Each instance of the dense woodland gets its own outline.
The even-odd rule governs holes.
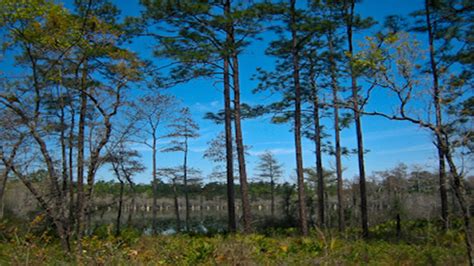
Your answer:
[[[281,1],[184,1],[140,0],[141,13],[137,16],[123,16],[116,1],[98,0],[52,1],[44,0],[0,0],[0,19],[2,51],[0,77],[0,163],[1,239],[5,245],[24,236],[23,247],[31,248],[32,234],[43,241],[46,235],[63,253],[87,263],[101,263],[88,261],[85,251],[94,249],[92,242],[110,224],[114,241],[125,241],[130,230],[151,237],[140,241],[162,241],[172,246],[170,238],[163,238],[163,232],[192,236],[212,233],[203,221],[220,220],[223,226],[212,232],[219,235],[236,235],[236,240],[221,239],[226,246],[239,241],[266,241],[254,235],[285,232],[306,240],[295,240],[302,252],[329,252],[339,245],[325,239],[385,239],[379,231],[387,229],[395,241],[418,241],[413,230],[419,227],[437,237],[459,237],[449,243],[462,244],[461,260],[442,260],[447,264],[465,263],[474,264],[472,211],[474,133],[473,54],[474,5],[468,0],[420,0],[421,9],[407,16],[389,15],[382,22],[360,15],[357,0]],[[428,169],[405,162],[386,170],[370,173],[366,172],[363,119],[370,116],[415,125],[428,133],[437,152],[437,164]],[[209,142],[203,156],[214,169],[208,178],[189,158],[191,141],[200,137],[200,126],[193,118],[193,109],[184,105],[166,89],[200,80],[211,80],[221,93],[223,106],[204,117],[222,126],[222,132]],[[272,123],[290,125],[293,138],[296,169],[287,169],[271,151],[260,154],[252,177],[248,166],[248,149],[244,134],[245,120],[270,116]],[[264,53],[275,60],[273,66],[255,69],[253,78],[259,85],[254,88],[242,87],[240,59],[252,43],[262,39],[263,34],[274,36]],[[229,252],[212,237],[198,251],[200,255],[188,261],[176,254],[175,263],[196,264],[214,254],[214,263],[237,264],[214,252]],[[271,95],[269,103],[249,104],[241,96],[243,90]],[[357,159],[358,175],[354,180],[344,174],[343,159],[348,155]],[[348,148],[341,138],[342,130],[352,130],[357,140],[356,149]],[[159,154],[179,154],[181,159],[171,168],[157,160]],[[303,158],[303,139],[311,140],[315,161]],[[144,145],[151,150],[151,164],[146,164],[136,145]],[[150,59],[132,48],[136,42],[146,42]],[[148,168],[151,174],[145,183],[135,182]],[[106,180],[98,180],[98,172],[105,170],[110,177]],[[288,252],[288,244],[281,244],[278,254]],[[267,252],[274,245],[269,243],[258,252]],[[325,165],[323,158],[330,158],[335,164]],[[431,258],[422,264],[437,264],[436,259]],[[363,263],[357,256],[346,261]],[[170,222],[163,227],[164,214]],[[323,242],[317,251],[310,248]],[[128,249],[127,257],[137,255]],[[283,259],[275,255],[275,264]],[[327,260],[329,264],[342,262]]]

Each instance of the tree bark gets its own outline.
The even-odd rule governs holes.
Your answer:
[[[401,216],[399,212],[397,212],[396,217],[396,235],[398,240],[402,239],[401,238]]]
[[[9,176],[9,169],[5,168],[1,174],[1,178],[0,197],[0,205],[1,203],[0,210],[0,219],[3,219],[4,215],[4,194],[6,189],[8,176]]]
[[[224,71],[223,75],[224,85],[225,123],[225,132],[226,154],[226,166],[227,188],[228,221],[228,228],[229,232],[235,232],[236,230],[235,198],[234,182],[233,159],[232,127],[231,101],[230,90],[230,68],[229,66],[230,62],[229,56],[226,54],[223,59],[223,65]],[[228,16],[230,15],[230,1],[226,0],[224,8],[225,15]],[[230,31],[229,26],[227,26],[227,31]]]
[[[19,115],[23,122],[28,128],[29,132],[37,143],[47,168],[48,174],[48,180],[50,184],[50,193],[47,195],[51,196],[51,201],[46,201],[45,197],[43,196],[34,188],[29,180],[15,169],[13,162],[9,163],[6,159],[2,161],[7,164],[6,167],[10,169],[25,185],[35,197],[43,208],[45,209],[47,214],[53,221],[56,227],[56,231],[60,239],[62,247],[69,252],[70,250],[70,246],[69,239],[67,235],[65,214],[64,209],[63,194],[59,184],[56,169],[51,155],[47,148],[47,144],[36,129],[37,116],[35,116],[33,123],[26,114],[20,109],[12,105],[8,105],[6,106]],[[37,103],[37,110],[35,111],[36,115],[39,114],[39,103]],[[37,92],[36,98],[39,102],[39,95]],[[52,206],[47,203],[52,202]],[[37,91],[39,90],[35,85]]]
[[[347,25],[348,47],[350,57],[349,68],[351,76],[352,100],[357,140],[357,149],[359,172],[359,181],[361,218],[362,234],[363,238],[368,238],[369,234],[368,227],[367,194],[366,193],[366,179],[364,157],[364,149],[362,128],[361,121],[361,115],[359,107],[359,99],[358,92],[357,77],[353,67],[353,23],[354,15],[355,1],[351,0],[350,3]]]
[[[56,228],[56,231],[60,239],[61,245],[64,251],[70,252],[71,248],[69,240],[66,229],[65,220],[60,216],[62,215],[61,210],[57,208],[57,203],[53,203],[53,207],[49,203],[40,193],[33,185],[29,179],[18,171],[13,164],[6,165],[22,182],[32,194],[41,206],[45,211],[48,217],[52,219],[53,223]]]
[[[157,150],[157,139],[155,129],[153,129],[152,151],[152,184],[153,196],[152,217],[152,234],[155,235],[157,234],[157,214],[158,210],[157,201],[158,196],[157,189],[157,166],[156,162]]]
[[[124,185],[124,183],[120,178],[119,180],[120,186],[119,199],[118,206],[118,210],[116,220],[116,236],[120,236],[121,230],[121,220],[123,204]]]
[[[315,95],[314,102],[314,118],[315,130],[316,166],[318,182],[318,194],[319,216],[320,218],[319,223],[321,227],[325,227],[325,215],[324,184],[324,179],[322,163],[321,140],[321,130],[319,118],[319,102],[318,97],[319,96]]]
[[[185,147],[184,152],[183,171],[183,181],[184,185],[185,205],[185,225],[186,231],[190,230],[189,224],[190,214],[190,208],[187,181],[187,165],[188,145],[188,140],[186,136],[185,137]]]
[[[337,196],[338,224],[338,228],[339,232],[343,231],[345,226],[344,222],[343,197],[342,199],[343,189],[342,169],[341,154],[340,134],[339,115],[339,103],[338,94],[339,88],[337,80],[336,67],[336,63],[334,57],[334,50],[332,34],[333,34],[331,29],[328,35],[330,71],[333,100],[334,129],[335,153],[336,166],[337,188]]]
[[[463,177],[459,173],[452,157],[452,155],[449,149],[450,146],[446,135],[442,144],[443,154],[445,154],[450,170],[450,172],[453,178],[453,185],[455,194],[458,200],[459,206],[461,210],[464,224],[464,228],[466,248],[467,253],[469,261],[469,265],[474,265],[474,253],[473,249],[472,228],[470,217],[470,213],[468,204],[465,198],[465,190],[463,182]]]
[[[296,155],[296,166],[298,189],[299,222],[301,234],[305,236],[308,235],[308,224],[306,214],[305,194],[304,183],[303,165],[301,141],[301,92],[299,76],[299,55],[297,47],[296,20],[296,12],[295,8],[296,0],[290,0],[290,27],[292,39],[293,75],[295,94],[294,130],[294,134]]]
[[[62,169],[61,168],[62,177],[62,192],[64,200],[67,200],[67,195],[70,190],[68,190],[69,177],[68,176],[68,166],[67,143],[66,133],[65,112],[65,105],[63,97],[61,93],[59,93],[60,101],[60,123],[61,127],[60,132],[61,159],[61,163]],[[65,229],[67,232],[65,236],[69,238],[73,224],[71,217],[63,217],[69,221],[65,225]],[[67,210],[64,210],[66,215]],[[71,214],[70,210],[68,214]]]
[[[243,214],[244,232],[249,234],[252,230],[252,221],[251,208],[249,198],[249,192],[246,168],[245,155],[242,132],[241,121],[240,98],[240,92],[239,69],[238,59],[235,50],[232,57],[233,73],[234,97],[234,114],[235,132],[239,169],[240,185],[241,189],[242,207]],[[232,41],[234,44],[234,40],[232,36]]]
[[[77,146],[77,205],[77,214],[76,233],[78,240],[77,251],[79,255],[82,255],[82,249],[81,240],[83,235],[84,225],[85,208],[84,185],[84,160],[85,120],[87,112],[87,103],[88,101],[86,92],[87,88],[87,62],[84,62],[82,71],[80,97],[80,108],[78,125]]]
[[[15,159],[17,152],[21,144],[23,143],[24,135],[21,135],[19,138],[12,147],[11,153],[10,154],[7,159],[0,147],[0,157],[5,167],[4,171],[1,173],[2,175],[0,191],[0,198],[1,204],[0,215],[0,219],[3,219],[4,213],[4,195],[6,188],[9,174],[11,170],[10,168],[13,164],[13,160]]]
[[[87,172],[87,189],[83,200],[83,204],[80,212],[85,213],[86,209],[88,209],[90,204],[92,200],[92,195],[95,181],[95,177],[97,169],[101,165],[102,161],[100,157],[100,153],[107,143],[109,141],[112,130],[111,118],[117,114],[118,108],[120,105],[121,89],[123,85],[119,85],[116,89],[115,102],[113,106],[113,110],[108,114],[100,105],[99,101],[90,94],[87,95],[90,100],[95,106],[102,116],[104,121],[103,122],[104,129],[101,137],[97,145],[93,150],[91,147],[90,155]]]
[[[272,174],[270,183],[271,187],[271,217],[274,218],[275,218],[275,184],[274,179]]]
[[[73,173],[74,169],[73,161],[74,153],[74,139],[75,117],[75,112],[72,103],[70,107],[71,113],[71,121],[68,139],[68,153],[69,175],[69,213],[70,233],[72,233],[75,219],[75,215],[74,188],[74,177]]]
[[[315,75],[313,67],[314,63],[310,58],[311,66],[310,78],[311,86],[311,91],[313,103],[313,113],[314,133],[314,137],[316,164],[316,169],[318,189],[318,208],[319,223],[320,227],[325,227],[325,215],[324,180],[322,161],[321,140],[321,127],[320,123],[319,102],[318,91],[315,79]]]
[[[433,99],[435,108],[436,124],[436,130],[438,131],[436,140],[437,144],[438,157],[439,167],[439,187],[441,203],[441,217],[444,231],[448,229],[448,207],[447,186],[445,164],[445,156],[443,152],[442,145],[442,137],[440,133],[442,125],[442,121],[441,104],[442,100],[441,98],[438,78],[438,74],[437,63],[435,59],[434,42],[432,25],[430,13],[430,0],[425,0],[425,9],[426,23],[428,35],[429,43],[430,63],[433,81]]]
[[[62,187],[63,193],[66,197],[68,185],[68,172],[67,153],[66,134],[65,130],[66,130],[64,105],[64,101],[62,95],[59,95],[61,104],[60,111],[60,123],[61,127],[60,132],[60,143],[61,149],[62,179]]]
[[[173,188],[174,203],[175,209],[176,227],[177,228],[176,231],[179,232],[181,231],[181,226],[179,210],[179,206],[177,189],[176,184],[176,178],[173,178],[172,182]]]

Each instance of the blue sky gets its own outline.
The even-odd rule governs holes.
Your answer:
[[[436,168],[436,155],[431,136],[426,132],[408,123],[388,121],[382,118],[372,117],[364,117],[362,121],[365,146],[370,152],[366,154],[366,172],[368,173],[393,167],[399,163],[414,164],[420,165],[430,170]],[[207,142],[223,130],[223,125],[216,125],[210,121],[203,119],[205,113],[223,108],[221,84],[215,84],[213,80],[196,80],[167,90],[180,99],[184,105],[190,108],[194,118],[199,124],[201,137],[190,142],[190,165],[201,169],[205,177],[212,170],[213,166],[211,162],[202,158],[203,152],[207,147]],[[270,123],[269,117],[262,117],[255,119],[243,121],[243,132],[245,145],[251,146],[247,159],[249,176],[253,177],[258,155],[267,150],[273,151],[278,160],[285,165],[285,174],[284,181],[294,182],[295,176],[294,172],[295,162],[293,134],[290,130],[291,125],[277,125]],[[263,35],[265,41],[257,41],[250,45],[240,56],[241,75],[242,101],[250,104],[270,102],[268,95],[260,94],[255,95],[250,91],[258,85],[256,81],[251,80],[252,75],[256,73],[256,67],[272,70],[274,59],[264,55],[268,40],[274,37],[270,32]],[[385,16],[392,14],[406,15],[415,10],[422,8],[423,1],[391,0],[366,0],[357,6],[357,11],[364,16],[371,16],[381,22]],[[357,160],[354,155],[343,159],[344,179],[352,179],[357,176],[358,168]],[[315,167],[314,144],[307,140],[303,140],[303,158],[305,167]],[[182,158],[181,154],[167,154],[158,155],[158,167],[175,166]],[[342,145],[352,149],[356,147],[355,129],[351,127],[341,132]],[[124,15],[139,15],[139,6],[131,1],[116,1]],[[143,57],[148,57],[153,43],[137,41],[131,49],[140,50]],[[147,148],[139,146],[145,165],[151,166],[151,153]],[[134,178],[139,182],[149,182],[151,176],[150,169]],[[324,168],[333,168],[335,164],[332,156],[324,155]],[[323,119],[323,124],[331,131],[333,122],[329,119]],[[379,96],[374,99],[380,107],[385,104],[383,96]],[[99,175],[107,180],[109,175],[106,171],[101,171]],[[156,65],[160,65],[160,61],[155,60]],[[361,36],[356,39],[360,40]]]
[[[363,117],[362,123],[364,132],[365,148],[371,151],[366,154],[366,173],[391,168],[402,162],[410,165],[415,164],[420,165],[429,170],[436,168],[436,155],[431,135],[427,132],[409,123],[389,121],[385,119],[376,117]],[[217,125],[210,121],[203,119],[204,113],[220,110],[223,106],[222,85],[212,80],[199,79],[167,90],[168,94],[174,95],[181,101],[183,106],[189,107],[194,118],[200,125],[200,137],[190,142],[189,165],[201,169],[205,177],[210,173],[214,165],[202,157],[204,151],[207,147],[207,142],[218,135],[223,129],[223,125]],[[293,134],[290,130],[292,124],[271,124],[269,116],[243,121],[243,129],[244,143],[251,147],[247,161],[249,177],[253,177],[255,173],[254,169],[259,155],[266,150],[272,151],[280,162],[284,164],[285,173],[283,181],[294,182],[295,178],[295,162]],[[258,67],[268,70],[273,70],[274,59],[264,54],[268,41],[275,37],[271,32],[262,34],[264,41],[255,41],[241,54],[240,59],[242,102],[253,104],[262,104],[269,103],[271,99],[268,94],[253,94],[252,90],[257,86],[257,82],[251,79]],[[366,0],[357,5],[356,11],[365,17],[370,16],[381,22],[385,16],[393,14],[406,15],[415,10],[423,8],[423,1],[395,0]],[[163,65],[162,61],[152,58],[151,53],[153,42],[138,39],[129,48],[137,52],[145,59],[153,60],[157,66]],[[142,155],[143,162],[149,169],[135,178],[136,182],[147,183],[151,181],[151,151],[143,145],[135,145]],[[115,2],[122,12],[122,16],[132,16],[139,15],[141,9],[136,1],[122,1],[116,0]],[[344,178],[349,180],[357,176],[358,168],[357,159],[354,155],[343,159]],[[314,167],[315,163],[314,148],[314,143],[304,139],[303,144],[303,159],[305,167]],[[158,154],[158,167],[176,166],[182,159],[182,154]],[[356,147],[355,129],[351,127],[342,131],[341,135],[342,145],[351,149]],[[384,107],[388,103],[382,94],[373,98],[373,106]],[[103,167],[98,173],[98,179],[110,180],[112,176],[107,167]],[[323,167],[331,169],[335,165],[333,157],[328,155],[324,155]],[[332,130],[332,118],[326,118],[321,121],[330,133]],[[356,41],[360,41],[363,36],[357,34]],[[65,2],[65,7],[71,7],[69,0]],[[423,45],[427,40],[420,39]],[[305,2],[299,1],[302,6]]]

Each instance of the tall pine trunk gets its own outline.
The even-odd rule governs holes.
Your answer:
[[[80,256],[82,253],[82,247],[81,242],[83,234],[84,228],[85,206],[84,183],[84,158],[85,130],[85,121],[87,113],[87,97],[86,93],[87,85],[87,62],[85,62],[82,70],[80,98],[80,109],[78,125],[77,148],[77,205],[77,215],[76,233],[78,240],[77,251]]]
[[[74,190],[74,177],[73,173],[74,169],[74,139],[75,117],[75,111],[71,103],[70,110],[71,108],[71,121],[68,139],[68,153],[69,175],[69,221],[70,227],[74,226],[75,217],[75,213]],[[71,228],[71,232],[72,233],[73,228]]]
[[[61,127],[60,131],[60,135],[61,157],[61,163],[62,169],[61,168],[62,177],[62,187],[63,193],[66,197],[68,186],[68,171],[67,154],[66,133],[65,112],[65,108],[64,101],[62,95],[60,95],[60,123]]]
[[[319,208],[318,210],[318,214],[320,218],[319,223],[321,227],[325,227],[325,215],[324,184],[324,179],[322,163],[321,139],[321,129],[319,115],[319,99],[316,93],[313,100],[314,109],[315,139],[316,167],[318,182],[318,204]]]
[[[442,213],[443,226],[446,230],[448,226],[447,191],[446,186],[447,186],[445,168],[445,158],[448,163],[451,175],[453,178],[453,188],[461,210],[464,226],[466,249],[469,261],[469,265],[474,265],[474,257],[472,233],[472,228],[470,218],[470,212],[465,197],[465,191],[462,177],[459,173],[452,157],[448,136],[445,131],[442,124],[442,114],[441,105],[442,101],[441,92],[439,87],[437,63],[435,57],[435,52],[433,31],[430,12],[430,0],[425,0],[425,7],[426,23],[429,42],[430,62],[433,81],[433,96],[436,118],[436,125],[435,129],[437,149],[438,149],[439,169],[439,177]]]
[[[252,230],[252,223],[251,208],[249,198],[249,192],[246,168],[245,155],[242,132],[241,121],[240,98],[240,92],[239,69],[238,59],[235,50],[232,56],[233,73],[234,97],[234,112],[235,134],[238,159],[241,192],[242,204],[244,231],[246,233],[250,233]],[[235,43],[235,41],[232,34],[232,42]]]
[[[335,152],[336,169],[337,187],[337,202],[338,224],[338,228],[339,232],[343,231],[345,226],[344,221],[344,211],[342,194],[343,194],[342,164],[341,159],[340,129],[339,120],[339,103],[338,94],[339,88],[337,80],[336,67],[336,63],[334,57],[334,51],[332,31],[330,29],[328,36],[329,54],[330,72],[333,101],[334,130]]]
[[[297,46],[296,21],[296,12],[295,8],[296,0],[290,0],[290,27],[292,39],[292,47],[293,77],[295,94],[294,105],[295,103],[294,122],[294,134],[295,144],[296,162],[296,166],[298,189],[299,224],[301,233],[305,236],[308,235],[308,223],[306,213],[306,205],[304,183],[303,164],[301,140],[301,91],[299,73],[299,55]]]
[[[68,167],[67,144],[66,134],[65,111],[65,104],[63,96],[60,92],[59,94],[60,100],[60,123],[61,127],[60,132],[61,159],[61,164],[62,188],[63,199],[66,200],[68,191],[68,183],[69,179],[68,174]],[[66,204],[64,204],[65,209],[64,210],[64,215],[66,236],[69,243],[70,232],[71,234],[71,228],[72,224],[70,218],[66,217],[67,209]]]
[[[355,4],[355,0],[351,0],[349,9],[350,9],[347,20],[347,28],[348,46],[350,58],[349,67],[351,78],[352,100],[357,140],[357,153],[358,157],[359,179],[361,218],[362,236],[367,239],[369,235],[368,226],[368,215],[367,204],[366,183],[366,179],[364,157],[364,149],[362,128],[361,121],[361,116],[359,106],[359,100],[357,80],[357,76],[353,68],[353,25]]]
[[[429,0],[425,0],[425,7],[426,23],[428,35],[429,43],[430,63],[432,75],[433,83],[433,100],[435,109],[436,123],[436,143],[438,154],[439,170],[438,168],[439,176],[439,187],[441,203],[441,217],[444,231],[448,229],[448,207],[447,186],[445,164],[445,156],[442,147],[442,141],[441,130],[442,124],[441,101],[442,101],[440,93],[441,94],[439,86],[438,75],[437,63],[435,59],[434,42],[433,34],[432,29],[432,25],[429,4],[430,6]]]
[[[227,190],[228,219],[228,228],[229,232],[235,232],[236,230],[235,198],[234,182],[233,159],[233,152],[232,129],[232,112],[231,107],[230,84],[230,65],[230,60],[228,54],[225,54],[223,60],[223,66],[224,70],[223,77],[224,88],[225,122],[225,134],[226,156],[226,168]],[[230,1],[228,0],[225,3],[225,12],[227,16],[230,12]]]
[[[313,114],[314,132],[314,136],[316,164],[316,169],[318,189],[318,209],[319,223],[320,227],[325,227],[325,216],[324,179],[322,163],[321,137],[320,113],[319,106],[319,102],[318,91],[315,79],[314,66],[314,62],[310,57],[310,61],[311,67],[310,74],[311,94],[313,102]]]

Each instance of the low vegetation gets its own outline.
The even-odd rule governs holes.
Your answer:
[[[120,237],[115,236],[113,225],[105,225],[99,228],[90,236],[83,239],[81,256],[65,253],[51,230],[44,230],[42,217],[38,217],[26,228],[21,229],[7,222],[1,223],[0,264],[19,265],[56,265],[74,263],[81,263],[87,265],[131,265],[155,264],[172,265],[255,265],[274,265],[278,264],[299,265],[325,264],[329,265],[348,264],[389,265],[460,265],[467,264],[463,235],[458,228],[442,233],[439,226],[426,221],[410,221],[403,224],[404,231],[400,238],[396,238],[395,223],[388,222],[371,228],[371,239],[365,241],[359,238],[360,232],[350,227],[342,234],[331,231],[324,232],[313,229],[307,237],[301,237],[295,228],[269,230],[266,234],[213,234],[203,235],[183,234],[164,236],[145,236],[133,229],[124,229]]]

